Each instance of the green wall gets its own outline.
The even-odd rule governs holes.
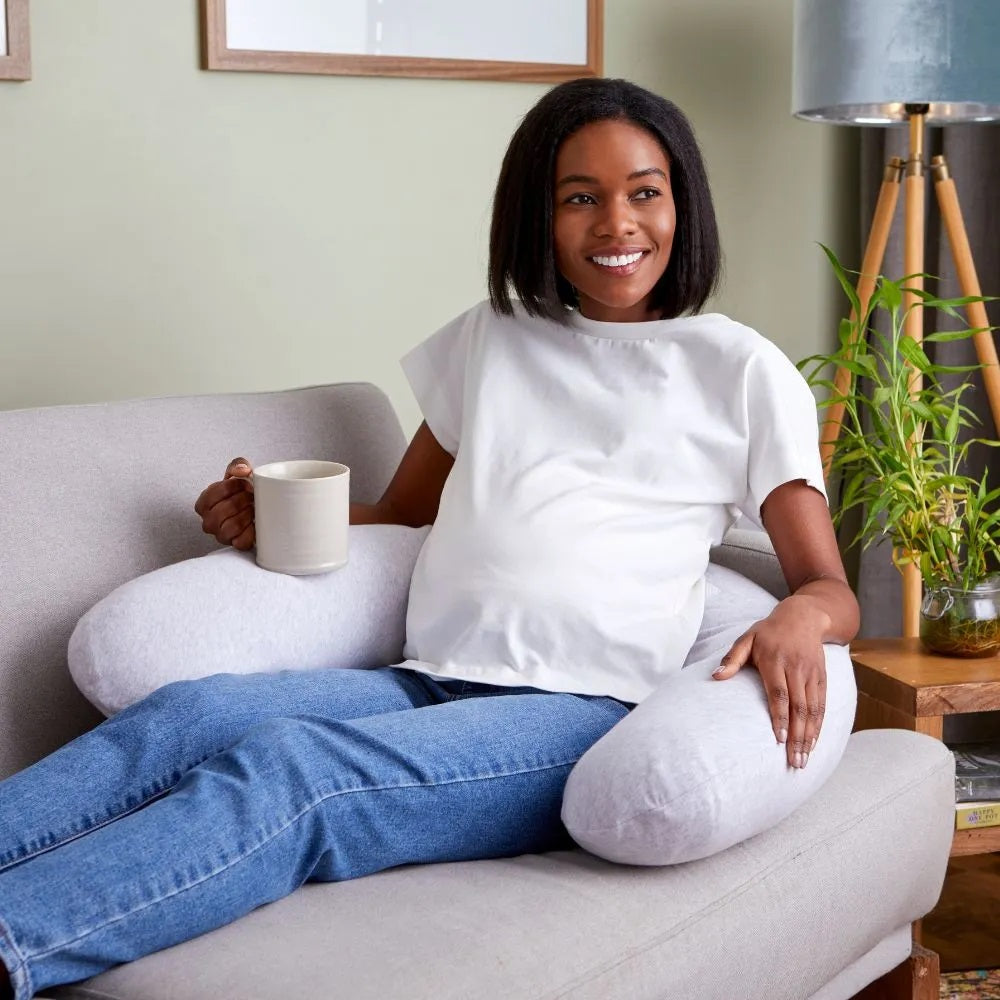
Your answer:
[[[546,87],[516,83],[207,72],[200,70],[197,5],[176,0],[31,1],[33,81],[0,86],[0,409],[154,395],[263,390],[343,380],[372,380],[387,389],[409,433],[420,419],[398,367],[399,355],[483,295],[491,192],[503,150],[521,116]],[[760,329],[795,359],[832,342],[834,292],[815,241],[852,246],[853,195],[844,181],[853,138],[843,130],[795,121],[790,115],[791,0],[606,0],[605,74],[628,77],[675,100],[690,115],[702,143],[715,192],[727,261],[725,289],[712,306]]]

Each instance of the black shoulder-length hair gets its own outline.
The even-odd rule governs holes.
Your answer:
[[[568,137],[590,122],[613,119],[630,122],[652,134],[661,144],[670,165],[670,179],[677,219],[669,266],[653,290],[652,307],[661,309],[664,319],[699,311],[718,283],[722,263],[716,219],[704,163],[689,121],[675,104],[623,79],[581,78],[553,87],[525,116],[513,136],[504,157],[494,196],[490,241],[488,280],[490,301],[495,313],[512,314],[511,289],[529,314],[567,322],[567,307],[577,303],[573,289],[557,270],[553,234],[554,175],[557,152]]]

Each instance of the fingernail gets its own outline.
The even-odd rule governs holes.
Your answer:
[[[778,733],[777,738],[779,744],[784,744],[787,740],[787,729],[781,729]]]
[[[796,752],[794,755],[794,763],[795,767],[799,768],[803,767],[803,754],[800,752]]]
[[[248,467],[246,463],[237,463],[234,465],[234,469],[247,469]]]
[[[817,738],[815,737],[814,737],[811,742],[809,750],[810,754],[814,749],[815,747],[817,742]]]
[[[808,764],[809,754],[805,752],[802,756],[802,763],[801,765],[803,768]]]

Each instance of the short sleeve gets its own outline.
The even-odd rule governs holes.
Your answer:
[[[767,497],[776,487],[801,478],[827,498],[819,449],[819,425],[816,401],[803,376],[777,346],[764,339],[749,360],[746,372],[747,425],[749,438],[746,499],[738,506],[742,513],[762,528],[760,508]]]
[[[457,452],[461,434],[464,392],[469,351],[469,341],[474,311],[469,311],[451,322],[403,356],[400,362],[426,422],[434,436],[444,449],[454,456]]]

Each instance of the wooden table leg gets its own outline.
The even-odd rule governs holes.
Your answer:
[[[940,741],[943,740],[943,716],[924,716],[915,719],[913,729],[918,732],[924,733]]]
[[[939,740],[943,738],[943,716],[923,716],[917,717],[873,698],[859,690],[854,731],[881,728],[897,728],[924,733]]]
[[[938,954],[914,944],[910,958],[854,996],[853,1000],[939,1000],[940,986],[940,966]]]

